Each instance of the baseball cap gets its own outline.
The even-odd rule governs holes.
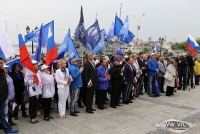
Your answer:
[[[152,53],[151,56],[156,55],[156,53]]]
[[[113,62],[117,61],[120,62],[120,59],[117,57],[116,56],[113,60]]]
[[[39,63],[35,60],[30,61],[33,63],[31,64],[34,64]]]
[[[8,68],[10,66],[5,64],[4,63],[3,68]]]
[[[45,64],[41,66],[41,70],[43,70],[49,67],[50,66],[48,66]]]
[[[125,55],[124,58],[128,58],[128,55]]]
[[[172,55],[172,58],[176,58],[176,55]]]

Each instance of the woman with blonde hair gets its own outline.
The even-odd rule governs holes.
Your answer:
[[[166,71],[173,75],[173,77],[171,81],[170,81],[166,79],[165,80],[165,84],[167,87],[166,92],[166,96],[170,96],[174,94],[173,93],[175,86],[175,78],[177,73],[176,70],[175,65],[174,67],[175,60],[176,59],[172,58],[171,57],[169,65],[167,67]]]

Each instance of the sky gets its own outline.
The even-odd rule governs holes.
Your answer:
[[[2,27],[6,20],[7,26],[7,31],[12,44],[18,44],[16,25],[17,23],[19,28],[22,35],[26,35],[26,26],[28,25],[31,29],[35,29],[36,25],[38,28],[41,26],[41,22],[45,24],[53,20],[55,24],[54,28],[55,34],[55,41],[61,44],[69,28],[71,29],[71,34],[72,36],[78,24],[80,17],[80,12],[81,4],[83,7],[83,11],[85,23],[85,28],[87,28],[95,22],[95,17],[97,12],[97,18],[101,29],[105,29],[107,33],[111,25],[115,18],[115,14],[120,14],[120,6],[122,2],[121,15],[121,19],[124,21],[127,15],[129,16],[129,29],[137,36],[137,22],[138,22],[136,18],[140,18],[144,13],[145,15],[140,19],[139,23],[140,29],[138,33],[138,38],[144,40],[142,41],[147,41],[150,36],[155,42],[160,37],[165,37],[168,42],[173,41],[179,42],[187,40],[188,32],[195,38],[200,37],[200,10],[199,6],[200,4],[200,0],[0,0],[0,27]]]

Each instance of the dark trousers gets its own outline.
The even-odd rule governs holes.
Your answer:
[[[26,115],[25,108],[25,104],[22,100],[22,93],[17,94],[15,96],[15,100],[19,108],[19,105],[21,105],[22,116],[25,116]],[[14,117],[18,117],[18,110],[17,107],[14,111]]]
[[[44,115],[44,119],[50,116],[51,102],[51,98],[43,98],[42,102],[43,100],[43,107]]]
[[[161,92],[165,91],[164,90],[163,85],[164,87],[164,79],[165,81],[164,77],[158,77],[158,80],[159,90]]]
[[[99,107],[103,107],[106,96],[107,90],[97,89],[97,92],[98,104]]]
[[[38,98],[35,96],[31,96],[33,97],[29,97],[29,113],[30,119],[35,119],[37,115],[38,102]]]
[[[144,76],[144,83],[143,81],[145,92],[147,92],[147,84],[148,76]]]
[[[122,89],[122,85],[120,85],[112,84],[111,97],[111,106],[115,106],[118,105],[121,91]]]
[[[199,85],[199,79],[200,75],[195,75],[195,85]]]
[[[92,88],[86,88],[86,97],[85,95],[86,99],[85,97],[86,103],[86,110],[91,110],[93,101],[94,93],[94,92],[96,88],[94,87],[90,87]]]
[[[179,73],[179,79],[180,89],[181,89],[183,85],[183,89],[186,89],[187,79],[187,74],[185,73]]]
[[[80,91],[78,101],[78,105],[82,105],[81,101],[82,101],[83,92],[83,88],[81,87],[80,86]]]
[[[173,95],[174,87],[167,86],[166,92],[166,96],[168,96]]]

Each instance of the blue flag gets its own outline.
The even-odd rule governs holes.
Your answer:
[[[88,42],[91,46],[92,50],[95,48],[101,39],[101,35],[99,25],[97,20],[95,23],[86,30],[86,36],[87,44]]]
[[[120,34],[120,39],[123,43],[124,41],[128,36],[128,32],[129,26],[128,16],[127,16],[121,30],[120,31],[119,36]]]
[[[97,45],[92,51],[92,53],[95,53],[99,51],[104,49],[104,38],[105,30],[103,30],[105,29],[101,30],[101,39]]]
[[[152,52],[155,53],[157,53],[156,46],[156,44]]]
[[[115,22],[114,20],[111,26],[107,35],[106,40],[111,40],[114,36],[114,28]]]
[[[124,31],[126,30],[122,30],[123,26],[123,23],[121,19],[119,19],[116,15],[115,17],[115,21],[114,34],[120,38],[120,41],[127,43],[127,44],[131,42],[133,38],[134,37],[135,37],[133,33],[132,32],[128,30],[128,36],[125,36],[125,39],[124,36],[121,32],[120,34],[121,30]]]
[[[67,40],[68,44],[67,42],[68,54],[68,59],[75,57],[77,59],[81,58],[80,57],[72,41],[70,34],[70,28],[68,31],[68,35],[67,33],[68,37]]]
[[[119,47],[118,47],[116,51],[116,55],[119,56],[120,54],[124,54],[123,53]]]
[[[43,24],[42,24],[40,29],[38,41],[38,46],[37,46],[35,55],[34,59],[39,62],[40,62],[41,58],[41,48],[45,46],[45,44],[43,34]]]
[[[69,35],[70,37],[69,33],[70,35],[69,30],[65,37],[59,49],[58,50],[58,56],[59,54],[58,59],[63,59],[64,57],[65,52],[68,50],[67,43],[68,45]]]
[[[84,47],[86,47],[86,36],[84,24],[84,20],[82,6],[81,7],[80,18],[79,23],[75,31],[75,39],[83,44]]]
[[[39,33],[40,29],[37,29],[29,33],[24,36],[25,40],[25,43],[29,41],[32,41],[36,43],[38,42]]]

